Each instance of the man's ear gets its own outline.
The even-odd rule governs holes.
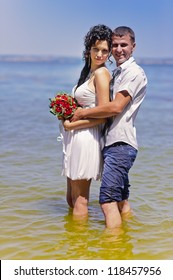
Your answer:
[[[136,47],[136,43],[134,41],[133,46],[133,51],[134,51]]]

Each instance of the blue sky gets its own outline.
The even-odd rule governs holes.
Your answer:
[[[0,0],[0,54],[52,55],[61,56],[74,56],[81,57],[83,49],[83,38],[91,26],[101,23],[107,25],[113,29],[118,26],[123,25],[130,26],[135,32],[137,45],[135,53],[135,57],[149,57],[158,58],[173,57],[173,0]]]

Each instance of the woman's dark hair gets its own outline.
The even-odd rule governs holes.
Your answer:
[[[84,43],[85,49],[83,52],[83,60],[85,60],[85,64],[81,72],[80,77],[77,84],[76,89],[82,84],[84,83],[90,71],[90,66],[91,68],[90,61],[90,53],[91,47],[95,44],[97,40],[106,40],[108,44],[109,51],[111,51],[112,41],[112,30],[108,27],[104,25],[99,24],[90,28],[89,32],[86,35],[84,39]]]

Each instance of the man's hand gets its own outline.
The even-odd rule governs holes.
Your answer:
[[[83,118],[83,116],[82,111],[85,110],[80,107],[78,107],[78,108],[75,112],[72,118],[71,117],[71,122],[74,122],[79,120]]]

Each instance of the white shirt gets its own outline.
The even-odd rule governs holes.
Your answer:
[[[114,143],[121,141],[129,144],[138,150],[138,146],[136,136],[136,129],[134,125],[134,122],[140,106],[146,94],[147,78],[145,74],[143,69],[138,65],[136,63],[133,57],[130,57],[127,61],[120,65],[122,70],[119,76],[115,79],[114,84],[114,98],[116,93],[124,90],[128,92],[131,97],[131,100],[122,113],[116,116],[109,130],[107,135],[105,137],[105,146],[108,146]]]

